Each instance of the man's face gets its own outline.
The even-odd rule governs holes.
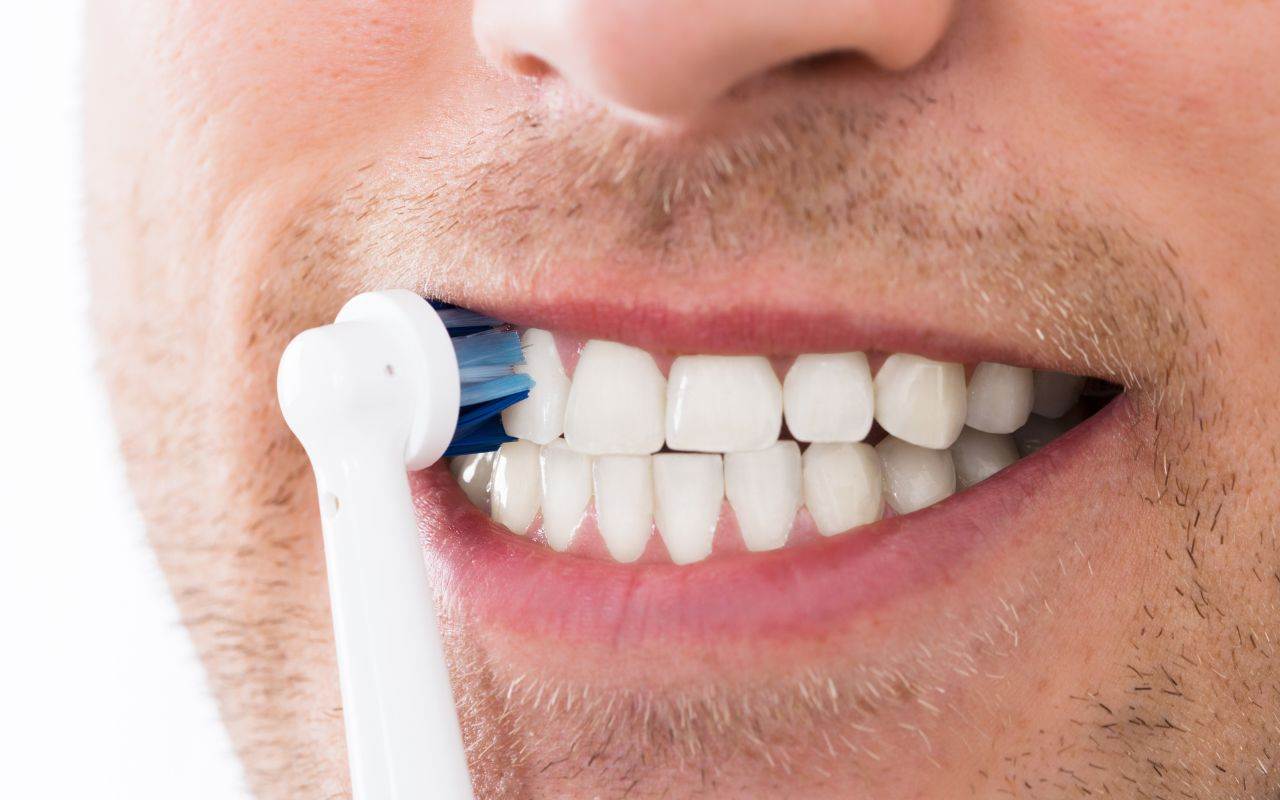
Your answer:
[[[264,797],[331,797],[348,787],[316,498],[309,465],[277,412],[273,374],[284,343],[364,289],[405,287],[573,339],[606,339],[646,349],[664,366],[674,354],[792,355],[831,352],[909,353],[965,364],[992,361],[1094,377],[1122,386],[1125,395],[1059,442],[935,507],[858,532],[795,539],[771,552],[717,552],[693,565],[672,565],[655,537],[638,563],[621,563],[603,551],[562,553],[493,525],[468,503],[443,464],[412,478],[478,793],[486,797],[1273,797],[1280,786],[1277,528],[1280,258],[1280,4],[1260,2],[971,2],[653,3],[236,2],[91,4],[87,69],[90,252],[103,355],[134,490],[253,787]]]

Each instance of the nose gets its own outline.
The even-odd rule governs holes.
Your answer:
[[[520,75],[546,77],[554,74],[602,103],[626,115],[654,120],[675,120],[696,116],[730,89],[753,76],[806,56],[854,51],[885,70],[905,70],[923,59],[943,35],[955,0],[476,0],[473,21],[477,41],[486,58],[501,68]]]

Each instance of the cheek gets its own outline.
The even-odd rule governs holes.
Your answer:
[[[318,3],[309,0],[263,3],[253,0],[208,1],[182,5],[172,15],[161,41],[177,43],[166,62],[174,96],[191,105],[189,113],[214,153],[233,154],[245,173],[324,150],[338,150],[396,125],[436,118],[450,94],[458,91],[476,57],[470,34],[470,3],[456,1],[423,3],[404,0],[345,1]]]
[[[1042,6],[1035,24],[1050,82],[1076,107],[1118,140],[1150,154],[1153,147],[1166,158],[1202,172],[1219,169],[1256,177],[1258,165],[1270,170],[1277,152],[1275,132],[1280,119],[1280,50],[1274,46],[1280,26],[1280,3],[1246,1],[1152,3],[1141,0],[1078,0]]]

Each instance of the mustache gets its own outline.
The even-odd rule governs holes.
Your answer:
[[[903,95],[886,104],[847,104],[812,97],[768,105],[753,113],[742,99],[744,118],[720,130],[701,131],[675,139],[627,124],[604,114],[556,115],[544,109],[520,110],[454,148],[422,155],[424,161],[444,166],[431,196],[453,200],[450,209],[435,208],[423,222],[429,232],[454,225],[451,216],[466,218],[469,235],[492,237],[497,250],[503,229],[536,230],[605,250],[605,244],[591,230],[607,232],[614,248],[671,251],[714,248],[721,253],[754,247],[765,230],[772,236],[788,231],[811,242],[822,236],[847,240],[847,230],[881,228],[889,221],[930,221],[920,198],[927,197],[935,210],[956,206],[963,174],[981,169],[968,154],[922,154],[909,148],[909,132],[928,133],[921,123],[934,102],[928,97]],[[903,232],[914,237],[926,237],[931,227],[921,224]],[[396,202],[413,202],[409,192]]]

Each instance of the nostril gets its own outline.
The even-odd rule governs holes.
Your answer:
[[[526,77],[541,78],[551,75],[554,71],[553,67],[544,59],[529,53],[516,53],[509,55],[506,59],[508,69],[515,74]]]

